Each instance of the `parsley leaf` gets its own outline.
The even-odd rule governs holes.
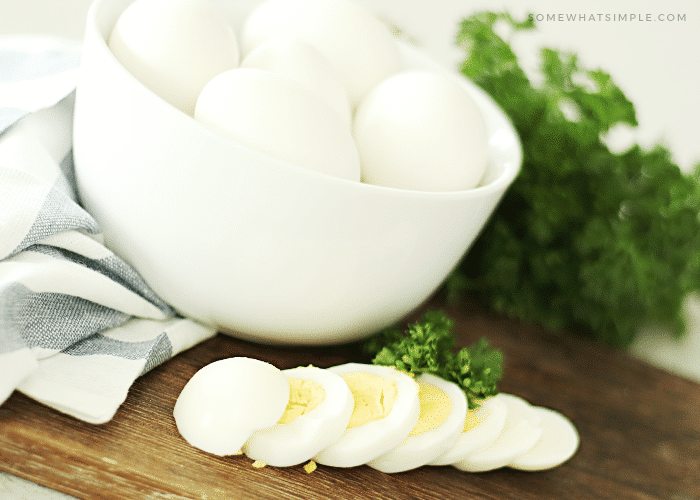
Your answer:
[[[455,383],[465,392],[470,409],[478,407],[480,400],[498,393],[497,386],[503,372],[502,366],[503,358],[501,351],[489,347],[487,340],[483,338],[470,347],[465,347],[455,352],[455,340],[453,330],[454,322],[441,311],[427,311],[419,321],[408,326],[405,333],[398,327],[389,328],[365,341],[363,347],[364,353],[373,356],[373,364],[391,366],[403,372],[414,374],[429,373]]]
[[[638,125],[633,105],[605,71],[581,68],[576,55],[545,48],[541,50],[541,82],[537,87],[530,82],[512,49],[495,31],[496,23],[505,23],[514,33],[535,29],[533,21],[517,22],[507,14],[482,12],[462,21],[455,42],[464,48],[466,57],[459,70],[483,89],[507,112],[520,136],[525,151],[522,170],[479,237],[443,287],[450,298],[469,292],[477,294],[495,311],[544,325],[553,330],[579,332],[617,347],[632,343],[640,326],[646,323],[669,323],[677,334],[683,333],[681,306],[688,292],[700,289],[700,164],[693,175],[684,174],[672,160],[669,151],[660,145],[646,151],[636,145],[622,154],[613,154],[601,137],[616,124]]]

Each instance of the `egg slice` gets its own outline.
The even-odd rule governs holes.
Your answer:
[[[509,467],[522,470],[532,471],[549,469],[559,466],[573,456],[578,448],[580,440],[577,430],[570,420],[555,410],[541,407],[535,407],[535,411],[540,415],[543,432],[542,437],[530,450],[514,459],[509,465]]]
[[[250,459],[263,461],[269,465],[284,467],[296,465],[309,460],[320,451],[336,442],[345,430],[350,420],[353,408],[353,398],[349,388],[341,376],[327,370],[311,366],[283,370],[284,375],[288,378],[290,386],[290,398],[284,413],[275,425],[255,432],[243,446],[243,451]]]
[[[336,110],[346,124],[350,127],[351,117],[349,98],[336,70],[330,63],[316,48],[300,39],[293,37],[276,37],[260,45],[244,58],[240,65],[241,68],[250,68],[271,71],[284,75],[302,84],[316,93]]]
[[[418,385],[412,377],[391,367],[356,363],[350,363],[327,368],[343,378],[353,394],[354,406],[348,426],[336,443],[319,452],[313,459],[320,464],[338,467],[355,467],[366,463],[396,447],[407,437],[418,421],[420,410]]]
[[[193,114],[197,97],[208,81],[219,73],[237,67],[239,60],[239,49],[236,35],[223,14],[212,4],[205,0],[135,0],[119,17],[109,37],[108,44],[113,54],[128,71],[153,92],[172,105],[189,115]]]
[[[506,421],[502,432],[496,440],[486,449],[473,453],[452,465],[461,471],[476,472],[488,471],[508,465],[517,457],[531,449],[541,437],[543,432],[540,422],[541,418],[539,413],[526,401],[516,396],[502,393],[500,396],[507,406],[507,412]]]
[[[419,385],[420,414],[417,424],[405,439],[399,445],[388,452],[368,462],[368,466],[386,473],[401,472],[423,466],[453,446],[463,427],[467,412],[467,400],[463,391],[455,384],[430,374],[422,374],[415,378]]]
[[[241,357],[234,357],[216,361],[200,369],[187,383],[178,397],[174,409],[174,418],[179,432],[188,443],[206,452],[221,456],[237,454],[254,431],[274,425],[282,416],[289,400],[290,384],[281,370],[270,364],[256,359]]]
[[[470,409],[464,421],[462,430],[452,448],[430,462],[429,465],[450,465],[465,458],[469,455],[487,448],[499,437],[505,425],[507,412],[507,406],[500,394],[483,400],[478,408]]]

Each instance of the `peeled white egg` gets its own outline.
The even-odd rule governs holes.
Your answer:
[[[430,462],[430,465],[450,465],[465,458],[469,455],[487,448],[499,437],[505,425],[507,412],[507,406],[500,394],[483,400],[478,408],[469,410],[469,414],[463,424],[463,428],[452,448]]]
[[[528,402],[519,397],[508,394],[501,393],[500,396],[507,405],[507,417],[502,433],[490,446],[483,450],[471,454],[452,465],[460,470],[471,472],[479,472],[493,470],[510,464],[514,459],[530,450],[538,441],[542,435],[543,431],[540,425],[540,415]]]
[[[420,409],[418,385],[412,377],[391,367],[356,363],[349,363],[328,368],[328,370],[344,377],[353,394],[354,406],[349,425],[337,442],[321,451],[314,458],[315,462],[325,465],[339,467],[355,467],[366,463],[396,447],[407,437],[418,421]]]
[[[238,453],[254,431],[274,425],[281,418],[289,399],[290,386],[286,376],[276,367],[260,360],[243,357],[235,357],[216,361],[200,369],[187,383],[178,397],[174,409],[174,417],[179,432],[190,445],[216,455],[230,455]]]
[[[239,49],[236,35],[226,19],[213,5],[205,0],[135,0],[119,17],[109,37],[108,44],[113,54],[128,71],[153,92],[175,107],[190,115],[193,114],[197,97],[208,81],[219,73],[237,67],[239,60]]]
[[[284,375],[293,381],[289,403],[281,421],[272,426],[255,432],[243,446],[243,451],[250,459],[263,461],[272,466],[290,466],[299,464],[310,459],[320,451],[336,442],[345,430],[350,419],[353,408],[353,397],[345,381],[338,375],[324,369],[310,366],[283,370]]]
[[[418,422],[409,435],[399,445],[388,452],[368,462],[367,465],[385,473],[401,472],[417,468],[426,464],[452,447],[463,428],[467,412],[467,400],[463,391],[455,384],[430,374],[422,374],[415,379],[419,386],[420,413]]]
[[[542,437],[530,450],[514,459],[509,465],[509,467],[522,470],[532,471],[549,469],[559,466],[573,456],[578,448],[580,440],[577,430],[571,421],[563,415],[551,409],[540,407],[534,407],[535,411],[540,415],[543,432]]]
[[[336,111],[312,91],[290,78],[268,71],[246,68],[237,68],[223,73],[213,78],[202,91],[197,102],[194,118],[207,126],[245,145],[277,158],[311,170],[353,181],[359,181],[360,175],[357,151],[350,131]]]
[[[300,38],[314,46],[337,68],[353,106],[374,86],[401,68],[398,46],[388,27],[362,6],[350,0],[268,0],[253,11],[245,21],[241,30],[241,44],[244,55],[250,53],[255,47],[272,38],[279,36],[292,36]]]
[[[488,161],[488,140],[483,116],[468,92],[448,75],[424,71],[405,71],[387,79],[372,90],[358,106],[354,121],[354,135],[360,156],[363,180],[370,184],[403,189],[429,191],[454,191],[471,189],[477,186],[483,177]]]
[[[286,36],[270,39],[254,49],[240,63],[240,68],[250,68],[271,71],[287,76],[297,81],[315,92],[332,106],[349,126],[351,122],[351,113],[349,99],[346,91],[335,68],[329,62],[317,49],[300,39]]]

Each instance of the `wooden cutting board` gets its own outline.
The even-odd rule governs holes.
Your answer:
[[[389,476],[365,466],[345,470],[321,466],[309,475],[302,467],[256,469],[245,456],[220,458],[192,448],[179,436],[171,413],[177,396],[189,378],[204,365],[227,356],[248,356],[266,360],[283,369],[310,363],[323,367],[350,361],[364,361],[357,345],[323,348],[284,348],[256,345],[220,335],[172,359],[139,379],[113,420],[101,426],[90,425],[54,411],[16,393],[0,409],[0,470],[84,499],[273,499],[452,499],[629,499],[700,500],[700,385],[649,366],[625,354],[573,336],[558,337],[539,328],[488,314],[471,302],[450,308],[434,301],[423,308],[442,308],[453,318],[459,345],[468,345],[484,335],[505,354],[505,373],[500,389],[524,397],[533,404],[553,408],[568,416],[580,431],[581,445],[575,457],[557,469],[541,472],[523,472],[506,469],[476,474],[461,472],[451,467],[426,467]],[[406,321],[415,320],[420,311]]]

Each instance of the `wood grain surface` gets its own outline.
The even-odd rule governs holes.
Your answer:
[[[189,446],[177,433],[172,413],[177,396],[189,378],[200,368],[215,360],[232,356],[251,356],[270,362],[283,369],[308,364],[324,367],[349,361],[365,361],[357,345],[316,348],[285,348],[257,345],[220,335],[172,359],[139,379],[113,420],[97,427],[58,413],[16,393],[0,409],[0,470],[84,499],[196,499],[209,500],[252,499],[458,499],[629,499],[700,500],[700,385],[644,364],[623,352],[612,350],[572,335],[558,336],[531,325],[491,315],[470,302],[452,308],[433,301],[421,309],[443,308],[454,320],[459,345],[468,345],[484,335],[505,354],[505,373],[500,389],[524,397],[533,404],[553,408],[568,416],[578,428],[582,442],[576,456],[559,468],[542,472],[524,472],[507,469],[471,474],[448,467],[426,467],[389,476],[365,466],[347,469],[320,466],[310,474],[301,467],[256,469],[245,456],[223,458],[209,455]],[[421,310],[406,321],[415,319]]]

